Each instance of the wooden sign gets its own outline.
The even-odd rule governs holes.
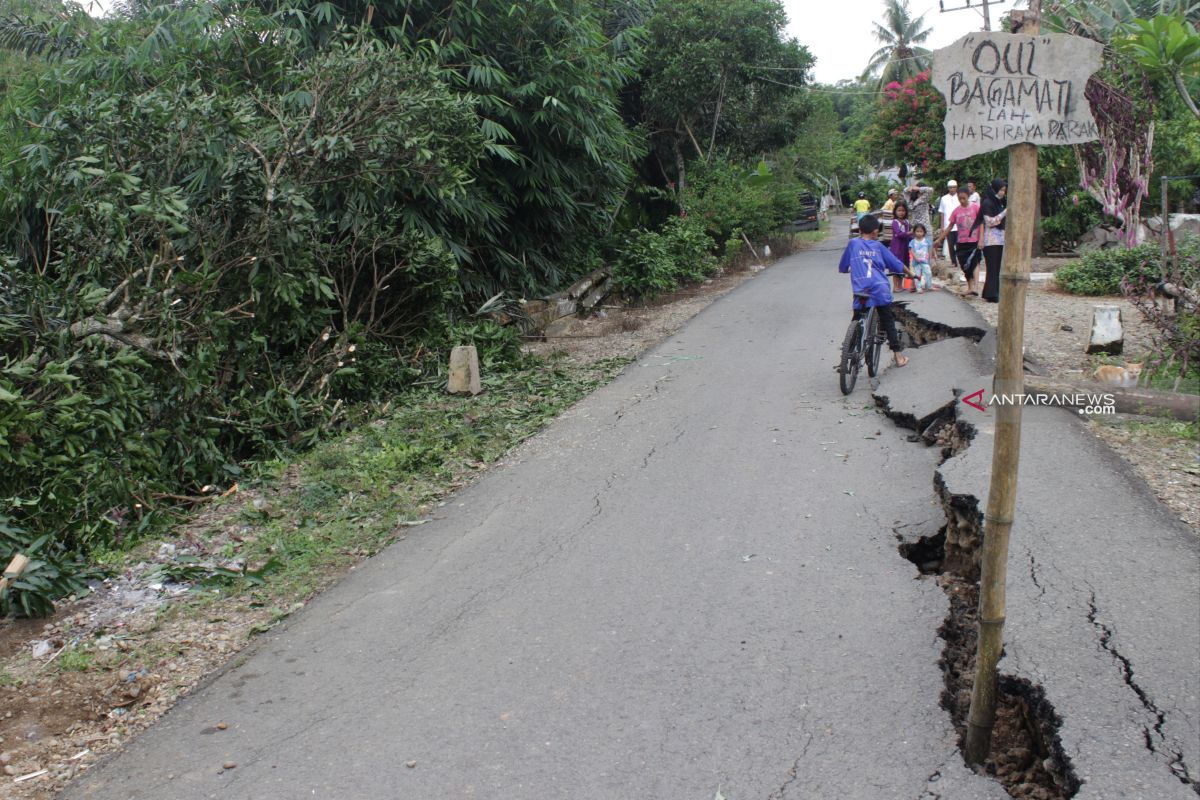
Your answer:
[[[1059,34],[1029,35],[985,32],[967,35],[948,47],[935,51],[931,84],[944,96],[948,109],[944,120],[947,160],[957,160],[1023,143],[1038,145],[1072,145],[1099,139],[1099,132],[1084,92],[1088,80],[1100,67],[1103,45],[1085,38]]]

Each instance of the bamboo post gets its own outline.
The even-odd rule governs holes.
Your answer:
[[[17,554],[13,558],[2,574],[0,572],[0,592],[7,588],[10,582],[16,580],[23,572],[29,563],[30,559],[21,554]]]
[[[1021,431],[1021,404],[1004,404],[997,407],[995,440],[982,551],[980,587],[978,648],[966,739],[966,762],[980,765],[989,754],[997,704],[997,665],[1002,651],[1006,604],[1006,583],[1009,540],[1015,511]],[[1029,279],[1037,187],[1038,152],[1035,144],[1010,145],[1008,216],[998,324],[996,370],[993,382],[993,394],[1020,395],[1024,392],[1022,347],[1026,295]],[[1021,34],[1038,34],[1041,0],[1031,0]]]

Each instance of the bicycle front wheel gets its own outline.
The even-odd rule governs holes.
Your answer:
[[[853,320],[846,333],[842,348],[838,372],[840,389],[843,395],[848,395],[854,390],[862,359],[862,347],[863,325],[860,320]]]

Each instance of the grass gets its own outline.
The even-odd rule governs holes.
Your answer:
[[[95,662],[95,658],[93,654],[78,647],[74,647],[63,652],[58,659],[58,667],[61,671],[68,672],[84,672],[91,668]]]
[[[274,621],[287,616],[292,605],[320,590],[349,566],[381,549],[408,530],[404,523],[418,522],[430,513],[436,502],[540,429],[570,405],[615,376],[628,361],[610,360],[587,366],[527,361],[519,368],[486,376],[483,393],[475,398],[447,396],[440,386],[418,389],[395,399],[381,417],[339,438],[322,443],[296,462],[266,464],[261,507],[248,504],[234,516],[239,525],[251,528],[244,543],[225,546],[220,556],[244,562],[247,571],[241,575],[217,570],[204,581],[186,565],[178,571],[202,587],[188,605],[202,608],[232,593],[245,595],[252,605],[275,609]]]
[[[1178,366],[1163,364],[1157,368],[1144,370],[1140,385],[1155,389],[1167,391],[1174,391],[1187,394],[1200,394],[1200,366],[1191,366],[1187,374],[1181,377]]]
[[[1200,421],[1185,422],[1181,421],[1157,420],[1153,421],[1131,421],[1124,425],[1133,435],[1147,436],[1162,439],[1200,441]]]
[[[827,238],[831,232],[831,225],[829,221],[821,221],[818,231],[805,231],[794,234],[796,241],[803,244],[815,244],[820,242]]]

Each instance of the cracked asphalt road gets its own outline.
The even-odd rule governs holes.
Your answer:
[[[1058,738],[1082,784],[1077,800],[1194,798],[1200,791],[1200,671],[1200,540],[1158,501],[1144,481],[1079,423],[1078,414],[1060,408],[1031,406],[1023,411],[1019,486],[1007,582],[1008,600],[1005,651],[999,670],[1040,686],[1062,723]],[[992,384],[987,335],[979,348],[970,353],[961,339],[938,341],[916,352],[919,368],[885,375],[876,394],[902,425],[930,418],[952,398],[949,386],[963,394]],[[986,500],[994,440],[994,416],[954,403],[958,418],[975,430],[968,446],[937,468],[937,481],[956,502],[956,515],[981,515]],[[945,327],[964,326],[973,310],[941,292],[912,299],[910,310]]]
[[[843,399],[833,369],[848,316],[848,287],[835,268],[840,242],[779,262],[723,299],[451,501],[437,519],[371,560],[259,643],[239,662],[66,792],[69,798],[534,798],[699,798],[847,798],[1004,798],[998,785],[963,768],[950,718],[939,707],[944,594],[897,553],[895,528],[941,524],[932,483],[938,452],[905,442],[906,434],[874,410],[867,385]]]

